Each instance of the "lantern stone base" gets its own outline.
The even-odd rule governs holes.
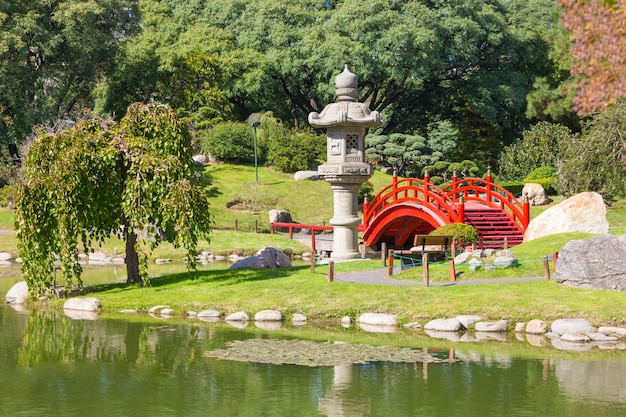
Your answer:
[[[351,175],[349,176],[326,176],[325,180],[331,183],[331,188],[333,192],[334,212],[333,218],[330,219],[330,224],[334,226],[333,237],[334,235],[333,250],[330,258],[341,260],[354,259],[360,257],[358,241],[358,227],[362,220],[357,216],[358,210],[358,191],[361,184],[367,180],[370,176]]]

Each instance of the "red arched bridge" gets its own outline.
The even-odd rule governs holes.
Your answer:
[[[392,183],[379,192],[369,203],[365,202],[363,206],[363,223],[360,228],[363,232],[362,239],[365,246],[378,249],[383,242],[394,248],[408,248],[412,246],[414,236],[418,234],[427,234],[444,224],[465,223],[474,226],[480,236],[479,248],[512,246],[522,242],[524,233],[529,223],[529,203],[518,200],[507,190],[493,182],[490,172],[486,178],[458,178],[455,174],[450,184],[440,188],[430,183],[428,174],[422,179],[411,178],[399,179],[394,175]]]

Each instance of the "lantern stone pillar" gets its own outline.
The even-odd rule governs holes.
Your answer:
[[[334,214],[329,223],[334,226],[333,259],[353,259],[360,255],[358,248],[358,226],[361,222],[358,216],[358,191],[361,185],[371,177],[374,168],[365,161],[365,137],[368,128],[382,125],[381,115],[375,111],[371,112],[365,104],[356,101],[358,90],[358,77],[350,71],[346,65],[343,72],[335,78],[337,102],[328,104],[321,113],[311,112],[307,118],[312,127],[327,129],[327,161],[318,167],[318,174],[331,184],[334,202]]]

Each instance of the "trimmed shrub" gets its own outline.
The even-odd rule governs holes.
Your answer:
[[[454,223],[441,226],[430,233],[430,235],[452,235],[457,250],[462,251],[465,247],[478,242],[479,236],[475,228],[470,225],[462,223]]]
[[[211,129],[204,140],[203,147],[204,151],[220,161],[227,162],[250,162],[254,160],[254,136],[252,127],[246,123],[230,122],[225,122],[218,124]]]

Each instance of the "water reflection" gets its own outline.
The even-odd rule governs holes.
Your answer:
[[[525,359],[500,351],[488,352],[484,345],[462,344],[458,349],[427,349],[427,353],[447,360],[442,363],[369,363],[318,368],[302,366],[243,363],[203,357],[204,351],[225,348],[227,341],[254,338],[276,338],[285,332],[269,332],[252,325],[243,331],[223,324],[196,322],[192,325],[160,321],[138,322],[136,316],[129,320],[76,320],[55,312],[31,311],[27,314],[19,313],[6,306],[0,306],[0,402],[3,410],[21,410],[21,415],[57,416],[87,414],[91,416],[241,416],[406,416],[524,416],[537,415],[594,416],[600,413],[610,416],[626,414],[626,358],[615,352],[598,361],[598,354],[568,358],[561,352],[559,357],[549,357],[555,351],[547,351],[544,359]],[[375,335],[393,341],[397,335]]]

